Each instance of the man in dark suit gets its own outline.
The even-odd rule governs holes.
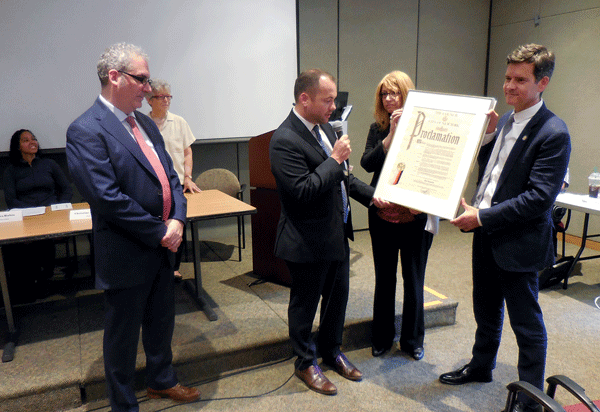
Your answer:
[[[181,241],[186,217],[186,200],[159,131],[151,119],[135,110],[141,107],[145,93],[150,92],[150,76],[146,55],[137,46],[121,43],[109,47],[101,57],[97,67],[102,89],[100,95],[91,108],[71,124],[67,132],[66,149],[69,169],[80,192],[90,205],[93,227],[93,244],[95,255],[96,287],[104,290],[105,306],[105,326],[103,346],[106,380],[112,411],[139,411],[133,385],[140,326],[146,359],[148,396],[152,398],[166,397],[183,402],[198,400],[198,389],[180,386],[172,365],[171,341],[174,328],[173,266],[175,253]]]
[[[275,132],[270,143],[271,169],[275,177],[281,204],[281,214],[275,242],[275,256],[285,260],[292,277],[288,312],[290,337],[296,356],[295,373],[311,389],[319,393],[333,395],[337,393],[337,389],[322,372],[317,363],[317,350],[325,362],[346,378],[355,381],[362,380],[362,374],[340,350],[349,290],[349,249],[348,238],[354,239],[348,200],[348,195],[366,206],[373,200],[378,207],[385,207],[387,203],[373,197],[374,189],[348,173],[348,159],[351,149],[347,134],[337,140],[332,128],[327,122],[335,107],[337,91],[334,77],[320,70],[308,70],[299,75],[294,88],[295,106],[288,117]],[[321,296],[321,308],[319,332],[315,342],[310,333]]]
[[[491,382],[500,341],[505,303],[519,349],[518,368],[519,378],[543,390],[547,337],[541,309],[538,303],[538,271],[554,262],[551,209],[565,176],[570,152],[570,137],[565,123],[546,108],[541,96],[548,84],[554,68],[554,54],[543,46],[528,44],[518,48],[508,56],[504,87],[506,102],[515,108],[499,119],[495,112],[490,114],[490,141],[481,148],[479,156],[479,181],[472,207],[462,200],[465,212],[450,222],[465,232],[474,230],[472,259],[473,271],[473,305],[477,327],[471,362],[460,369],[440,375],[441,383],[458,385],[470,382]],[[522,396],[516,410],[540,410],[539,406]]]

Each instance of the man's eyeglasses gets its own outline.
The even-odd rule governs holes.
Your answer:
[[[140,76],[131,74],[127,72],[120,70],[116,70],[120,73],[125,74],[133,78],[138,81],[143,85],[149,84],[151,87],[152,83],[151,79],[144,76]]]
[[[155,95],[150,98],[152,99],[162,100],[167,99],[165,100],[169,101],[174,97],[171,95]]]

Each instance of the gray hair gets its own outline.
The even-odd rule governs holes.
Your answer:
[[[140,47],[126,43],[117,43],[107,48],[101,56],[97,64],[97,71],[102,87],[107,86],[109,77],[108,72],[111,70],[121,70],[126,71],[130,66],[132,58],[138,56],[143,58],[148,62],[148,57],[144,51]]]
[[[169,94],[170,92],[171,94],[171,87],[169,83],[164,80],[160,79],[154,79],[153,77],[151,87],[152,91],[147,93],[146,93],[145,97],[148,99],[152,98],[155,93],[160,90],[167,90]]]

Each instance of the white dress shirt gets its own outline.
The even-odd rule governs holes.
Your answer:
[[[516,113],[513,112],[514,116],[514,121],[511,130],[504,136],[504,143],[500,151],[496,165],[492,170],[489,182],[485,189],[484,195],[479,205],[479,209],[489,208],[491,205],[491,200],[496,190],[498,181],[504,167],[507,159],[516,141],[528,123],[541,107],[543,102],[540,98],[540,102],[526,109]],[[485,137],[487,141],[489,136],[493,138],[493,133]]]

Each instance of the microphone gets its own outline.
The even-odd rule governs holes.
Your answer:
[[[340,139],[343,135],[343,125],[342,121],[338,120],[334,121],[330,123],[333,129],[336,136],[336,139]],[[349,162],[345,161],[343,163],[345,167],[345,171],[344,172],[347,177],[348,175],[348,163]]]
[[[342,121],[338,120],[337,120],[330,123],[336,135],[337,140],[338,139],[342,137],[343,133],[343,125]]]

